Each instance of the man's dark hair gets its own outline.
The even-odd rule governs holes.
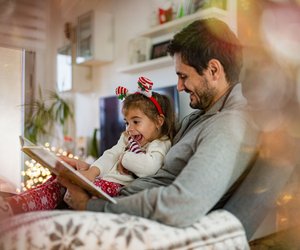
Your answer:
[[[199,75],[203,75],[203,70],[207,69],[208,63],[211,59],[215,59],[219,60],[223,67],[227,81],[232,85],[236,84],[239,80],[239,76],[242,66],[242,47],[237,37],[224,22],[214,18],[195,21],[176,34],[168,46],[167,51],[173,57],[175,53],[179,53],[184,63],[195,68]]]

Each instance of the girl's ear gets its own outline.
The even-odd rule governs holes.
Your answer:
[[[157,116],[157,121],[156,122],[157,128],[163,127],[162,126],[164,123],[165,119],[164,115],[161,114]]]

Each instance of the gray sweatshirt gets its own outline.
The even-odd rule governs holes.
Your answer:
[[[90,199],[87,206],[87,210],[115,213],[125,213],[147,218],[176,227],[184,227],[192,224],[210,211],[247,168],[255,152],[257,133],[247,111],[247,102],[242,93],[241,84],[237,84],[232,90],[228,97],[224,96],[217,101],[206,113],[200,110],[195,112],[184,118],[174,140],[174,144],[166,155],[163,167],[154,175],[137,179],[121,191],[121,196],[117,198],[117,205],[100,199]]]

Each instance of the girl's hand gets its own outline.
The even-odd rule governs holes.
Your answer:
[[[124,167],[122,164],[122,159],[124,154],[123,154],[119,157],[119,161],[117,166],[117,170],[120,174],[125,175],[127,175],[131,173],[125,168]]]
[[[94,182],[96,177],[100,175],[100,170],[96,167],[93,166],[91,167],[87,170],[78,170],[81,174],[91,181]]]
[[[88,170],[90,167],[91,166],[87,163],[83,161],[72,158],[70,158],[66,156],[60,156],[60,160],[61,159],[68,164],[77,170]]]
[[[125,168],[123,166],[120,160],[117,167],[117,171],[121,174],[123,175],[127,175],[131,174],[131,172]]]

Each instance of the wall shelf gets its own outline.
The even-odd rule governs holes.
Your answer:
[[[168,34],[173,35],[189,24],[196,20],[210,18],[214,17],[219,19],[229,24],[236,33],[236,1],[229,1],[226,10],[215,7],[212,7],[205,9],[200,10],[192,14],[151,28],[145,31],[138,34],[138,37],[144,37],[148,38],[153,39],[164,36]],[[153,70],[172,65],[172,60],[170,56],[164,57],[151,60],[126,66],[118,70],[119,72],[126,73],[136,73],[141,72],[147,70]]]
[[[172,33],[176,32],[180,30],[185,26],[192,22],[201,18],[202,19],[206,18],[215,17],[220,19],[226,21],[227,16],[228,12],[219,8],[213,7],[205,9],[201,10],[200,10],[195,13],[166,23],[151,28],[145,31],[138,34],[138,36],[152,38],[160,36],[165,34]]]
[[[170,56],[167,56],[163,57],[135,64],[130,65],[126,67],[119,69],[118,71],[122,73],[138,73],[144,71],[158,69],[164,67],[171,66],[173,62],[171,57]]]

